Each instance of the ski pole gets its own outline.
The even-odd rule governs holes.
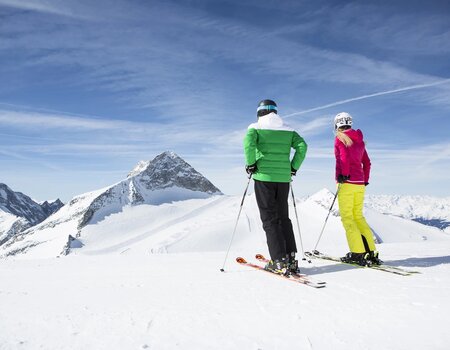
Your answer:
[[[228,255],[232,245],[236,231],[239,219],[243,206],[244,202],[248,189],[252,176],[252,174],[250,174],[248,178],[248,182],[241,202],[240,207],[237,218],[232,235],[229,245],[223,264],[222,268],[220,270],[221,272],[225,272],[224,268],[228,257]]]
[[[295,198],[292,184],[292,180],[290,184],[292,198],[297,224],[298,231],[300,242],[301,249],[302,253],[302,260],[309,261],[307,262],[311,263],[311,260],[306,258],[303,246],[302,237],[300,228],[298,215]]]
[[[322,236],[328,219],[334,204],[339,192],[340,188],[341,188],[341,184],[339,183],[337,190],[331,205],[324,223],[320,234],[317,242],[314,248],[313,252],[315,252],[319,243],[320,240]]]

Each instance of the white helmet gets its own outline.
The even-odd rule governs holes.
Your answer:
[[[334,126],[335,130],[343,126],[352,126],[352,117],[349,113],[343,112],[341,112],[336,115],[334,119]]]

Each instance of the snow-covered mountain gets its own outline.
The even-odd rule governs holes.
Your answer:
[[[409,196],[387,195],[369,195],[366,200],[366,207],[371,208],[381,213],[393,215],[413,220],[423,224],[436,227],[450,234],[450,197],[438,198],[440,197],[420,196]]]
[[[6,185],[0,182],[0,245],[1,245],[13,236],[43,221],[52,214],[59,210],[63,205],[59,199],[52,202],[44,202],[41,205],[22,193],[14,191]]]
[[[447,233],[450,233],[450,197],[443,197],[445,198],[426,196],[372,195],[368,195],[365,199],[365,209],[371,209],[382,214],[391,215],[415,221],[425,225],[435,227],[440,229]],[[333,193],[326,189],[323,189],[307,198],[317,203],[325,208],[329,209],[334,197]],[[339,215],[338,206],[336,202],[332,210],[332,215]]]
[[[133,179],[134,182],[139,184],[140,188],[144,190],[144,194],[149,190],[153,191],[162,190],[170,188],[175,188],[186,189],[191,191],[204,193],[212,195],[222,194],[220,190],[217,188],[208,180],[185,161],[173,152],[167,151],[148,162],[142,161],[129,173],[128,178]]]
[[[50,257],[70,252],[76,255],[125,254],[172,253],[222,251],[227,247],[235,222],[241,200],[240,196],[210,196],[206,198],[193,198],[156,205],[145,203],[138,205],[129,205],[129,193],[124,192],[121,198],[104,197],[108,194],[117,194],[122,185],[76,197],[56,214],[36,227],[29,230],[19,239],[4,246],[0,253],[3,257],[27,252],[24,257],[30,258],[41,257]],[[381,213],[366,207],[366,215],[378,243],[412,242],[433,241],[450,239],[449,235],[434,227],[429,227],[407,219]],[[308,250],[314,248],[334,195],[325,189],[305,199],[297,199],[303,245]],[[249,194],[245,201],[233,244],[233,250],[265,250],[265,238],[254,194]],[[319,245],[331,253],[342,254],[346,252],[347,246],[336,203]],[[98,198],[108,198],[109,202],[102,200],[105,205],[90,213]],[[295,218],[292,204],[290,199],[291,218]],[[121,199],[125,205],[119,208],[118,204]],[[88,214],[92,219],[88,222],[84,221]],[[136,176],[147,170],[145,166],[142,172],[131,176]],[[174,193],[168,188],[168,195]],[[151,191],[145,194],[151,198]],[[161,199],[164,192],[158,192]]]
[[[121,212],[125,207],[145,204],[156,205],[177,201],[198,198],[204,199],[216,195],[222,195],[221,191],[186,162],[173,152],[164,152],[156,157],[151,161],[141,161],[130,173],[127,178],[109,187],[75,197],[65,206],[56,213],[43,222],[15,236],[4,245],[2,255],[13,255],[26,252],[35,246],[55,244],[55,251],[50,249],[52,256],[59,254],[62,250],[67,253],[71,246],[77,246],[81,243],[73,238],[80,238],[82,229],[89,225],[94,225],[102,221],[112,214]]]
[[[41,203],[40,204],[46,215],[48,217],[53,214],[57,212],[60,208],[64,206],[64,203],[59,199],[55,200],[49,201],[45,201]]]
[[[0,209],[4,211],[14,215],[18,217],[22,217],[32,224],[38,223],[46,218],[46,215],[41,205],[32,200],[31,198],[19,192],[15,192],[6,185],[1,183],[0,184]]]
[[[109,187],[75,197],[61,209],[43,222],[22,232],[11,239],[0,248],[0,257],[15,256],[25,253],[27,257],[49,257],[72,252],[76,254],[119,253],[197,252],[222,251],[227,244],[234,225],[241,198],[237,196],[225,196],[209,181],[173,152],[164,152],[151,161],[142,161],[128,174],[127,178]],[[368,196],[365,211],[377,243],[436,240],[449,238],[448,232],[421,224],[412,220],[421,217],[447,219],[450,207],[449,203],[428,197]],[[335,194],[324,188],[310,197],[297,200],[301,229],[305,234],[303,239],[307,250],[315,247],[317,239]],[[265,239],[254,195],[249,195],[245,203],[234,244],[236,248],[245,249],[256,246],[265,247]],[[341,253],[346,247],[345,237],[339,215],[338,204],[335,203],[321,242],[331,250]],[[294,209],[290,202],[292,219]]]

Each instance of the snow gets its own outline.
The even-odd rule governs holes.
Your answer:
[[[442,197],[444,198],[425,196],[408,196],[380,195],[376,196],[372,195],[373,196],[368,196],[367,203],[369,206],[383,213],[387,213],[399,216],[410,218],[418,217],[418,216],[431,219],[434,218],[444,218],[450,221],[450,213],[448,210],[450,203],[450,197]]]
[[[218,271],[224,257],[223,253],[179,253],[173,254],[71,256],[60,259],[24,260],[7,260],[0,263],[0,315],[0,343],[3,349],[209,349],[431,349],[447,349],[450,339],[447,324],[450,303],[448,296],[450,284],[448,242],[421,242],[400,245],[390,244],[383,246],[384,257],[395,264],[415,266],[423,274],[407,277],[397,276],[377,271],[352,268],[345,265],[316,262],[303,268],[305,272],[327,281],[327,287],[319,290],[296,284],[230,263],[225,274]],[[253,250],[241,253],[250,258]]]
[[[402,218],[384,214],[369,208],[365,211],[368,222],[384,243],[378,245],[381,256],[388,264],[418,270],[421,274],[406,277],[324,261],[301,262],[302,271],[328,283],[326,288],[316,289],[287,281],[241,266],[233,261],[240,254],[250,261],[256,252],[268,255],[254,194],[246,197],[229,257],[225,265],[225,273],[220,272],[242,198],[235,196],[214,196],[207,198],[194,198],[156,205],[124,206],[120,211],[109,214],[82,229],[78,238],[80,244],[69,255],[58,258],[69,235],[77,231],[78,220],[67,220],[98,194],[94,192],[77,198],[46,221],[35,232],[12,246],[17,249],[28,241],[37,244],[24,254],[0,260],[0,349],[309,349],[363,349],[374,350],[447,349],[450,339],[447,323],[450,310],[450,235],[441,230]],[[310,251],[316,243],[333,195],[323,191],[305,200],[298,200],[297,206],[304,247]],[[330,216],[318,249],[334,255],[343,255],[348,250],[340,219],[334,212]],[[295,215],[291,204],[290,211],[297,237]]]
[[[450,197],[442,197],[444,198],[425,196],[409,196],[387,195],[372,196],[367,197],[366,206],[375,210],[381,213],[388,214],[410,219],[414,219],[420,222],[424,222],[432,223],[444,229],[444,231],[450,234]]]
[[[18,219],[18,217],[14,215],[4,211],[0,210],[0,222],[2,226],[3,227],[7,228],[11,227],[14,222]]]
[[[141,173],[150,165],[150,161],[139,161],[137,165],[135,167],[128,175],[128,177],[131,177],[137,175]]]
[[[7,232],[11,229],[15,222],[16,222],[21,219],[20,218],[14,215],[4,211],[0,209],[0,241],[3,239]]]

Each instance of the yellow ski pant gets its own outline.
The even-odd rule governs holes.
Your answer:
[[[371,251],[376,250],[372,232],[363,215],[363,209],[365,189],[365,185],[357,185],[348,183],[344,183],[340,185],[338,197],[339,209],[343,225],[345,230],[349,248],[351,252],[358,253],[362,253],[366,252],[362,236],[366,239],[368,246]]]

